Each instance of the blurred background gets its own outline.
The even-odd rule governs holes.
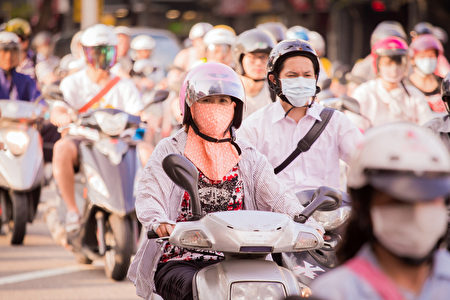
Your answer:
[[[379,22],[385,20],[395,20],[400,22],[408,33],[418,22],[427,21],[450,32],[450,1],[445,0],[298,0],[0,0],[0,24],[14,17],[25,18],[31,22],[34,34],[44,30],[52,32],[57,40],[55,54],[61,57],[69,51],[70,38],[79,30],[98,22],[116,26],[123,25],[134,27],[148,27],[164,29],[172,32],[179,42],[183,42],[187,36],[192,25],[201,21],[217,24],[226,24],[232,26],[238,34],[259,24],[270,21],[280,21],[287,26],[300,25],[319,32],[325,37],[327,44],[327,57],[332,61],[339,61],[345,64],[352,64],[358,59],[368,54],[370,46],[370,34]],[[450,57],[450,47],[446,47],[446,56]]]

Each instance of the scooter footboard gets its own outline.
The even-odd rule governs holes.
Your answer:
[[[259,295],[273,295],[273,299],[283,299],[287,296],[292,295],[300,295],[300,289],[296,279],[293,273],[287,269],[279,266],[272,261],[256,259],[252,260],[227,260],[206,267],[197,272],[193,281],[193,289],[194,299],[204,300],[205,299],[226,300],[236,298],[243,299],[244,294],[246,299],[257,299]]]

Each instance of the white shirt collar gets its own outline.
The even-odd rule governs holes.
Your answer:
[[[273,104],[272,111],[273,111],[272,116],[272,123],[275,123],[285,118],[286,116],[286,112],[283,108],[280,102],[281,100],[278,98],[276,102]],[[322,121],[320,114],[324,107],[320,104],[316,102],[315,101],[307,111],[305,117],[309,116],[319,121]]]

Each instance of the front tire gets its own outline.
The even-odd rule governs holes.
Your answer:
[[[26,226],[28,219],[28,208],[29,206],[28,201],[28,197],[27,193],[11,192],[12,210],[12,217],[8,223],[8,238],[11,245],[19,245],[23,244],[24,237],[26,232]]]
[[[107,277],[119,281],[124,279],[127,273],[134,247],[134,243],[132,227],[130,219],[126,217],[121,217],[112,213],[108,219],[105,226],[105,241],[108,249],[105,254],[105,272]]]

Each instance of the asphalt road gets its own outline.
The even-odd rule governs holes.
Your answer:
[[[115,299],[125,300],[140,299],[135,294],[134,286],[126,279],[120,283],[106,278],[103,267],[103,261],[96,261],[91,265],[83,265],[77,264],[71,252],[54,242],[43,219],[43,211],[46,207],[44,202],[40,207],[38,215],[35,221],[27,226],[27,233],[23,246],[9,246],[5,236],[0,236],[0,300],[10,300],[17,299],[24,300],[31,299],[35,300],[66,299],[81,299],[86,300]],[[48,190],[43,192],[47,199],[50,194]]]

